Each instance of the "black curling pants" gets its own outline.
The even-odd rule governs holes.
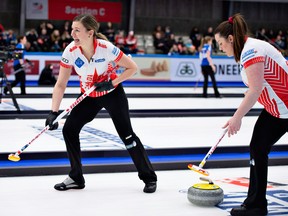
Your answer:
[[[255,125],[250,145],[250,182],[247,197],[243,204],[247,206],[247,208],[256,208],[267,209],[266,190],[267,186],[268,166],[268,156],[271,150],[271,148],[288,130],[288,119],[282,119],[274,117],[265,110],[263,110],[260,115]]]
[[[81,160],[81,153],[79,135],[82,128],[85,124],[93,120],[99,111],[103,108],[105,108],[109,114],[119,135],[126,147],[137,169],[139,178],[145,182],[157,181],[157,177],[154,171],[147,154],[140,140],[133,131],[130,120],[128,102],[127,97],[121,84],[115,90],[101,97],[93,98],[91,97],[87,97],[73,109],[67,118],[63,130],[63,134],[71,167],[69,175],[72,179],[78,183],[84,183],[85,181],[83,176]]]
[[[23,71],[21,70],[16,73],[15,74],[15,79],[12,83],[11,81],[11,88],[15,87],[19,82],[20,84],[20,94],[24,95],[25,93],[26,95],[26,74],[24,70],[22,67]],[[8,90],[8,89],[6,86],[5,89],[6,93]],[[17,69],[20,69],[21,67],[19,68]]]
[[[203,97],[207,97],[208,81],[209,76],[210,76],[212,83],[214,91],[215,96],[218,97],[220,96],[220,94],[218,90],[216,81],[214,71],[213,71],[211,66],[209,65],[205,66],[201,66],[202,72],[204,77],[203,92]]]

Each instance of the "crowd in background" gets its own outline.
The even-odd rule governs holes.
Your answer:
[[[176,55],[193,55],[198,54],[202,39],[206,36],[210,36],[214,38],[213,31],[213,27],[208,27],[207,30],[201,30],[197,27],[193,27],[190,32],[187,32],[187,35],[175,35],[169,26],[165,26],[157,25],[152,32],[152,39],[153,53],[159,54]],[[42,21],[36,28],[29,29],[25,34],[27,39],[26,50],[33,52],[61,52],[73,40],[71,36],[71,21],[64,21],[62,26],[56,26],[49,22]],[[118,29],[110,22],[106,22],[100,27],[100,31],[114,44],[121,49],[124,53],[128,54],[145,53],[145,47],[138,47],[138,39],[133,30],[126,33],[123,29]],[[259,39],[267,41],[273,45],[286,56],[288,56],[288,38],[286,32],[282,30],[275,31],[271,29],[260,28],[260,29],[256,31],[254,36]],[[5,30],[3,26],[0,23],[0,46],[4,46],[15,45],[17,42],[17,34],[11,29]],[[213,43],[212,45],[214,54],[220,53],[218,49],[216,41],[213,38]]]
[[[61,27],[55,27],[52,23],[48,22],[41,22],[38,26],[27,31],[24,36],[26,36],[27,40],[26,47],[26,51],[35,52],[59,52],[63,51],[66,46],[73,40],[71,36],[71,24],[69,21],[65,21]],[[17,36],[15,32],[10,29],[6,31],[1,24],[0,31],[0,46],[16,45],[17,41]]]
[[[171,30],[169,26],[163,27],[159,25],[154,29],[153,36],[155,51],[155,53],[159,53],[171,55],[177,55],[198,54],[201,44],[202,39],[206,36],[209,36],[213,38],[212,46],[214,54],[220,53],[216,42],[214,38],[213,27],[208,27],[206,31],[200,31],[198,27],[193,27],[189,33],[189,40],[183,41],[183,37],[178,37],[178,40],[175,39],[175,35]],[[262,29],[257,30],[254,36],[256,39],[264,40],[270,43],[286,56],[288,56],[288,40],[287,33],[282,30],[275,32],[271,29],[267,30],[264,28],[260,28]]]

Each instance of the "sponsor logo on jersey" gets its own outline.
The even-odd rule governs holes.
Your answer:
[[[95,61],[93,62],[98,63],[106,61],[105,60],[105,58],[100,58],[102,59],[95,59]]]
[[[75,65],[79,68],[81,68],[83,66],[84,62],[81,58],[78,57],[75,62]]]
[[[120,52],[119,48],[115,47],[114,47],[112,51],[112,55],[113,54],[116,56],[118,56]]]
[[[63,63],[64,63],[68,64],[69,62],[69,60],[63,57],[61,58],[63,59],[61,59]]]
[[[256,51],[253,49],[255,48],[251,49],[247,51],[244,53],[243,52],[242,58],[242,62],[246,61],[246,60],[251,58],[254,57],[257,52],[258,51]]]

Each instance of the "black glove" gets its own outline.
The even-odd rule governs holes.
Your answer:
[[[59,113],[57,112],[55,112],[51,111],[46,119],[45,126],[49,125],[50,129],[49,127],[49,130],[55,130],[57,129],[59,125],[57,121],[55,124],[53,124],[54,120],[58,117]]]
[[[94,86],[96,87],[95,91],[100,92],[107,91],[113,89],[114,87],[112,83],[112,80],[108,80],[110,81],[99,82],[101,83],[95,83]]]
[[[29,59],[25,59],[26,62],[31,66],[33,66],[33,61],[32,63]]]

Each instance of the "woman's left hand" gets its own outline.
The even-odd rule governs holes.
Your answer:
[[[113,80],[108,80],[110,81],[99,82],[101,83],[95,83],[94,86],[96,87],[95,90],[95,91],[99,92],[108,91],[114,88],[112,81]]]

